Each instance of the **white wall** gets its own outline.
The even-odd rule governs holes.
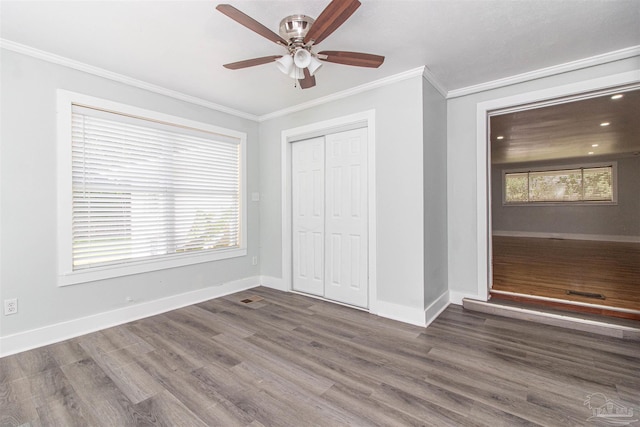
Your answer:
[[[433,307],[433,312],[427,313],[428,320],[432,319],[443,306],[443,300],[448,304],[447,265],[447,196],[446,192],[447,166],[446,160],[447,120],[447,107],[445,98],[437,91],[429,81],[423,78],[423,152],[424,206],[424,243],[425,247],[424,260],[424,304],[425,308]]]
[[[401,307],[409,312],[424,314],[423,298],[424,284],[423,168],[422,99],[422,76],[415,77],[291,114],[262,122],[260,127],[261,183],[261,244],[262,274],[277,280],[282,278],[282,236],[281,163],[281,131],[375,109],[375,126],[377,222],[377,299],[384,312],[384,307]]]
[[[459,302],[463,296],[479,297],[479,283],[486,283],[487,277],[479,277],[478,254],[487,250],[479,243],[478,232],[478,219],[483,216],[477,199],[478,193],[478,185],[483,186],[482,182],[478,183],[478,176],[483,174],[478,169],[477,124],[477,111],[479,103],[571,84],[597,78],[606,78],[616,74],[640,69],[640,57],[627,59],[535,80],[447,100],[447,165],[448,229],[448,275],[449,289],[453,301]],[[485,150],[486,146],[479,149]]]
[[[564,160],[542,163],[492,165],[492,231],[517,232],[554,233],[600,236],[604,237],[619,236],[628,237],[633,236],[640,237],[640,156],[610,159],[617,161],[617,205],[585,205],[507,206],[503,205],[502,170],[558,165],[569,165],[597,163],[598,159],[593,157],[578,159]]]
[[[251,257],[259,254],[259,205],[254,202],[248,202],[248,255],[243,257],[58,288],[56,281],[56,89],[61,88],[244,132],[248,135],[247,148],[248,194],[259,191],[259,164],[258,123],[222,113],[13,52],[2,50],[1,81],[2,93],[0,189],[1,240],[0,279],[3,298],[19,298],[19,314],[0,317],[0,334],[6,344],[9,336],[69,321],[195,291],[211,289],[198,295],[212,294],[230,283],[258,284],[259,266],[252,266]],[[126,297],[134,298],[133,305],[124,301]]]

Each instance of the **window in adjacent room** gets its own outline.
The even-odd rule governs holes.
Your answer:
[[[59,108],[60,220],[60,284],[68,284],[244,255],[246,251],[244,200],[245,134],[179,118],[61,91]]]
[[[524,171],[504,171],[504,203],[508,204],[589,203],[616,203],[615,179],[616,167],[615,163],[594,165],[565,167],[541,168]]]

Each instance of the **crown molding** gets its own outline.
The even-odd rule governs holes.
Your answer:
[[[449,91],[447,97],[449,99],[473,94],[485,91],[529,81],[590,67],[630,58],[640,56],[640,44],[626,48],[582,59],[548,67],[500,79]]]
[[[196,97],[149,83],[124,75],[101,68],[90,65],[58,55],[44,51],[6,39],[0,38],[0,48],[23,54],[32,57],[94,75],[122,83],[179,100],[202,106],[210,109],[242,118],[254,121],[258,121],[258,116],[237,110]]]
[[[425,66],[416,68],[342,91],[300,104],[259,116],[234,109],[199,98],[120,74],[41,50],[6,39],[0,38],[0,48],[12,51],[118,82],[224,113],[254,121],[261,122],[310,108],[404,80],[420,75],[430,83],[441,94],[448,99],[456,98],[520,83],[616,61],[640,56],[640,45],[630,47],[590,57],[479,84],[448,91],[435,75]]]
[[[413,69],[387,77],[349,89],[335,93],[283,109],[259,116],[258,121],[261,122],[290,114],[320,105],[330,102],[345,98],[367,91],[418,76],[422,76],[426,67],[422,66],[417,68]]]
[[[429,68],[425,65],[423,72],[423,78],[427,80],[444,98],[448,98],[448,92],[446,88],[437,78]]]
[[[6,39],[0,38],[0,48],[23,54],[28,56],[115,81],[152,92],[235,116],[259,122],[278,117],[357,94],[366,91],[421,75],[426,78],[442,93],[442,87],[428,69],[426,76],[424,66],[413,69],[368,83],[307,102],[260,116],[255,115],[234,109],[199,98],[143,81],[134,78],[38,49]]]

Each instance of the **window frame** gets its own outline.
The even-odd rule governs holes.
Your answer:
[[[523,168],[505,169],[502,170],[502,182],[501,186],[502,198],[502,206],[574,206],[617,205],[617,161],[604,162],[573,164],[567,164],[543,166]],[[536,172],[547,172],[595,168],[601,168],[603,167],[611,167],[612,173],[612,200],[600,201],[596,200],[588,201],[583,200],[573,201],[540,201],[510,202],[506,202],[506,178],[508,174]]]
[[[65,286],[190,265],[239,257],[247,255],[247,188],[246,133],[180,117],[74,92],[57,89],[57,135],[56,139],[57,157],[57,246],[58,286]],[[240,242],[239,248],[220,249],[167,255],[161,259],[155,259],[128,261],[115,265],[98,266],[74,271],[72,255],[73,248],[72,227],[73,214],[72,203],[72,146],[71,142],[72,122],[72,105],[79,105],[145,119],[222,135],[239,140],[240,154]]]

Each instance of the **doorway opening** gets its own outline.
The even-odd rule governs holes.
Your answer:
[[[636,84],[593,92],[569,99],[557,99],[536,104],[492,111],[489,115],[488,221],[490,233],[488,237],[490,297],[569,310],[640,320],[640,120],[640,89]]]

